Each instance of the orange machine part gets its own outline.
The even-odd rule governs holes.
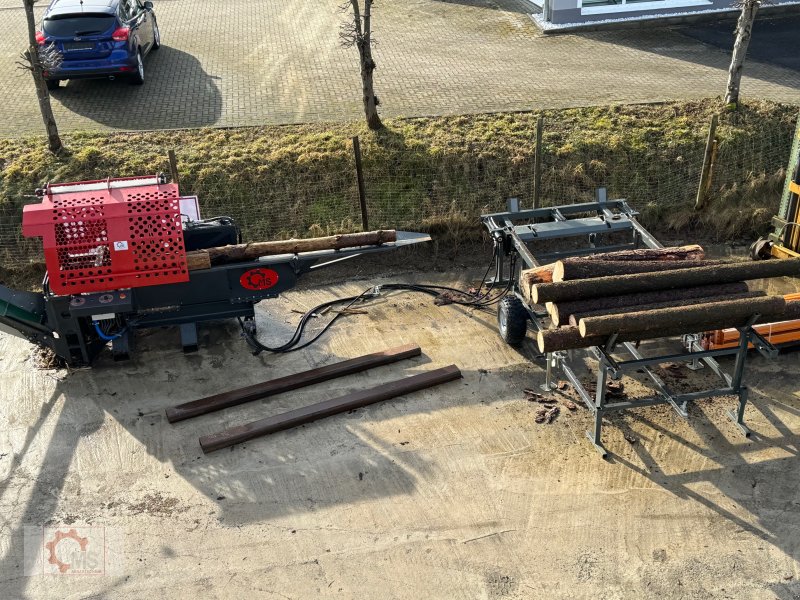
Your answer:
[[[754,330],[774,345],[800,342],[800,320],[790,320],[754,326]],[[703,346],[708,350],[736,347],[739,342],[739,333],[737,329],[732,328],[708,332],[704,335]],[[800,293],[794,293],[783,296],[786,301],[800,301]],[[752,343],[748,347],[753,348]]]

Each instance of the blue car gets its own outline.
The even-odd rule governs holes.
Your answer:
[[[137,0],[53,0],[44,13],[40,29],[37,33],[37,43],[43,46],[52,44],[63,58],[60,65],[55,69],[44,74],[49,89],[57,89],[61,80],[85,78],[113,78],[125,75],[133,84],[143,84],[145,80],[144,58],[152,50],[158,49],[160,45],[160,35],[152,2]]]

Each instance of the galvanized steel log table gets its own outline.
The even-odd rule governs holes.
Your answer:
[[[738,398],[736,409],[727,413],[745,436],[750,433],[743,420],[748,394],[743,379],[749,343],[767,358],[775,357],[779,351],[752,328],[761,316],[754,314],[737,328],[740,335],[738,347],[704,351],[700,343],[700,332],[682,331],[665,332],[663,337],[680,335],[684,350],[677,353],[646,356],[630,341],[624,341],[615,334],[592,337],[593,345],[588,351],[598,360],[595,392],[591,394],[581,382],[570,365],[573,351],[561,350],[545,353],[546,379],[543,389],[554,390],[554,373],[559,370],[570,381],[581,399],[593,414],[595,426],[585,435],[604,458],[608,453],[601,440],[602,422],[607,413],[667,403],[682,417],[688,417],[687,406],[691,401],[717,396],[732,395]],[[530,324],[539,332],[546,331],[549,316],[544,307],[533,304],[529,294],[524,294],[519,285],[521,270],[537,268],[565,258],[641,248],[660,249],[663,245],[637,221],[638,213],[624,200],[607,200],[604,189],[596,193],[596,201],[521,211],[517,199],[509,199],[507,212],[483,215],[481,219],[493,240],[496,263],[492,284],[509,286],[513,294],[509,302],[524,308],[525,322],[522,330]],[[720,377],[722,385],[709,389],[679,394],[673,393],[651,367],[668,362],[687,362],[691,368],[707,367]],[[616,379],[631,371],[643,372],[653,385],[654,395],[638,400],[611,402],[606,398],[606,384],[609,378]],[[508,319],[520,313],[510,310],[508,303],[499,309],[498,319],[502,336],[509,326]],[[715,358],[734,354],[735,360],[732,375],[725,373]],[[625,352],[626,359],[620,359],[615,355]],[[545,244],[561,248],[544,248]]]

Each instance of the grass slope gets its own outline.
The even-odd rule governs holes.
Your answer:
[[[753,237],[764,232],[778,205],[797,107],[753,102],[737,114],[723,114],[718,131],[719,151],[710,207],[699,214],[693,210],[709,120],[721,108],[718,101],[592,108],[553,111],[388,121],[386,130],[372,134],[357,124],[342,124],[104,134],[75,134],[64,137],[69,153],[58,158],[47,152],[41,138],[0,140],[0,265],[21,257],[37,258],[39,250],[20,236],[18,227],[22,204],[37,201],[29,195],[47,181],[73,181],[168,171],[167,149],[177,150],[182,193],[199,195],[205,216],[229,213],[242,223],[247,239],[266,239],[292,235],[303,236],[358,229],[360,223],[351,136],[361,137],[371,227],[388,226],[429,230],[440,236],[481,235],[477,218],[481,211],[501,209],[507,197],[518,196],[526,207],[532,203],[534,133],[538,116],[545,117],[542,204],[570,203],[591,198],[596,187],[607,186],[610,197],[625,197],[642,212],[643,224],[657,232],[671,231],[719,241]]]

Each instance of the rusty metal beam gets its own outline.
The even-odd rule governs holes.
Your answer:
[[[461,378],[461,371],[454,365],[453,365],[383,384],[370,389],[357,391],[343,396],[228,429],[224,431],[200,437],[199,442],[205,454],[262,436],[314,421],[326,417],[356,409],[374,403],[417,391]]]
[[[339,362],[246,387],[214,395],[172,407],[166,410],[167,419],[171,423],[217,411],[251,401],[322,382],[421,355],[421,348],[413,343]]]

